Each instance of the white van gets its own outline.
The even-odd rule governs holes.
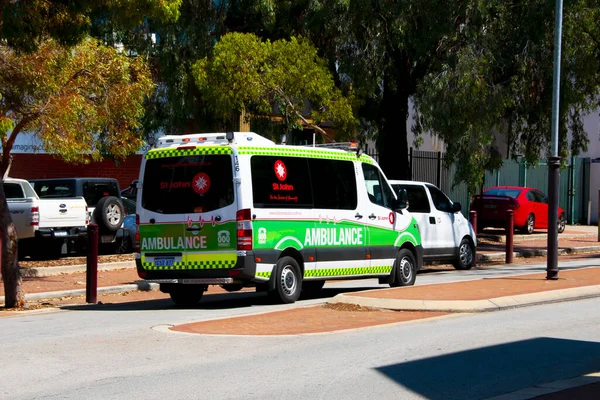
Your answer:
[[[394,190],[403,190],[407,191],[408,208],[418,223],[422,240],[424,260],[425,263],[443,262],[451,262],[457,270],[467,270],[472,268],[476,255],[476,234],[470,223],[460,212],[462,208],[461,203],[453,202],[436,186],[426,182],[389,180]]]
[[[145,154],[141,167],[137,198],[139,245],[136,261],[140,278],[160,284],[161,291],[168,293],[177,305],[196,305],[209,284],[221,285],[231,292],[249,286],[266,291],[277,301],[288,303],[296,301],[301,293],[321,289],[326,279],[379,277],[381,282],[396,286],[412,285],[422,262],[421,240],[416,222],[406,210],[406,200],[398,200],[386,178],[372,158],[358,153],[337,149],[279,145],[254,133],[231,132],[161,137],[156,146]]]

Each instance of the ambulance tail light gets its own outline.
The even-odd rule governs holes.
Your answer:
[[[87,205],[86,205],[85,209],[86,219],[85,224],[86,226],[89,225],[90,221],[90,215]]]
[[[32,207],[30,211],[31,213],[31,217],[30,226],[39,226],[39,207]]]
[[[237,223],[237,250],[252,250],[252,243],[253,241],[252,232],[251,209],[243,209],[237,211],[236,217]]]
[[[134,245],[136,253],[140,253],[140,234],[139,230],[140,220],[139,214],[136,214],[136,224],[135,241]]]

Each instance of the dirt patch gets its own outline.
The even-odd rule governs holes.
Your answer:
[[[328,304],[324,305],[324,307],[332,310],[339,311],[352,311],[361,312],[382,311],[382,310],[374,308],[369,307],[365,307],[358,305],[354,304],[340,303],[337,303],[333,304]]]

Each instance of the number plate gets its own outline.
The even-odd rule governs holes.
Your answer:
[[[111,235],[102,235],[101,238],[101,242],[104,243],[111,243],[115,240],[115,236]]]
[[[156,267],[172,267],[174,264],[174,257],[167,257],[163,258],[156,258],[154,259],[154,263]]]
[[[54,234],[54,236],[59,237],[67,236],[67,232],[65,231],[55,231]]]
[[[485,205],[484,206],[484,207],[490,209],[494,209],[498,207],[494,204],[487,204]]]

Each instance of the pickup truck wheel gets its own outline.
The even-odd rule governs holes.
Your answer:
[[[124,218],[124,208],[121,200],[113,196],[107,196],[99,200],[95,209],[94,210],[94,220],[99,227],[99,232],[112,233],[117,232],[122,226]]]
[[[453,263],[454,268],[458,270],[468,270],[472,268],[473,264],[473,260],[475,256],[474,251],[473,244],[472,246],[471,241],[464,237],[460,244],[458,251],[458,257]]]
[[[117,242],[115,246],[115,253],[118,254],[125,254],[130,253],[132,248],[132,244],[130,238],[127,236],[123,236],[119,239],[117,239]]]
[[[394,277],[393,282],[389,284],[391,287],[408,286],[414,285],[416,279],[417,269],[414,254],[409,250],[405,248],[399,251],[396,259],[394,268],[392,270]]]

